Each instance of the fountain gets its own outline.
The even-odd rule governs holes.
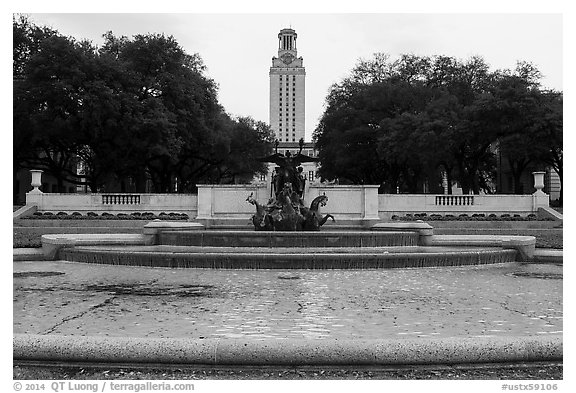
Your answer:
[[[273,197],[263,206],[250,194],[246,200],[257,208],[251,220],[255,230],[227,230],[209,229],[199,222],[150,221],[140,235],[114,234],[43,235],[42,240],[45,258],[53,261],[18,266],[14,348],[15,360],[216,364],[375,365],[562,360],[561,281],[561,268],[511,262],[528,261],[534,256],[535,238],[528,236],[464,236],[434,235],[432,226],[423,222],[398,223],[382,222],[363,229],[320,228],[333,216],[320,214],[319,208],[329,202],[325,194],[315,198],[307,209],[303,199],[304,188],[292,170],[276,176]],[[27,279],[50,276],[41,284],[43,297],[29,290]],[[85,311],[85,301],[96,298],[105,297],[102,303]],[[73,316],[64,323],[56,317],[64,312]],[[539,305],[525,312],[520,311],[528,304]],[[433,270],[403,268],[439,267]],[[77,301],[68,302],[71,292]],[[51,304],[46,311],[38,305]],[[38,309],[46,313],[38,319]]]
[[[180,268],[244,269],[370,269],[473,265],[501,263],[532,259],[536,238],[512,236],[437,236],[430,225],[422,222],[408,223],[379,223],[366,230],[319,230],[329,219],[336,220],[331,214],[322,215],[318,209],[329,201],[326,195],[317,196],[307,208],[304,202],[305,181],[297,165],[316,160],[302,154],[303,140],[296,155],[278,153],[278,143],[275,153],[259,161],[278,164],[272,180],[272,196],[267,204],[260,204],[251,193],[245,201],[255,206],[256,211],[251,220],[255,231],[206,229],[201,223],[153,222],[145,226],[143,235],[131,238],[130,242],[116,235],[47,235],[43,237],[43,247],[48,258],[89,263]]]

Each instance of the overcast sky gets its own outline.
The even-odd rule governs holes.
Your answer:
[[[146,14],[59,13],[44,14],[29,13],[37,24],[50,26],[63,34],[79,39],[88,39],[98,46],[102,44],[102,34],[110,30],[116,35],[132,36],[136,34],[161,33],[174,36],[187,53],[200,53],[207,67],[207,75],[219,84],[219,100],[230,115],[251,116],[258,120],[269,122],[269,71],[272,56],[277,55],[277,34],[283,28],[291,26],[298,34],[298,54],[303,57],[306,70],[306,136],[309,141],[323,111],[325,98],[331,85],[347,76],[360,58],[368,59],[376,52],[387,52],[394,58],[401,54],[410,53],[418,55],[446,55],[464,59],[474,55],[481,55],[493,69],[506,68],[513,69],[518,60],[533,62],[544,75],[542,82],[545,87],[563,90],[562,71],[562,14],[527,14],[435,14],[377,13],[355,14],[200,14],[181,13],[167,14],[150,13]]]

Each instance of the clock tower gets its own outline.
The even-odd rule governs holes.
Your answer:
[[[290,28],[284,28],[278,35],[278,56],[272,58],[272,66],[269,73],[270,79],[270,124],[275,133],[276,137],[282,144],[288,142],[296,142],[305,137],[305,100],[304,96],[305,90],[305,70],[302,57],[298,57],[296,44],[297,36],[296,31]]]

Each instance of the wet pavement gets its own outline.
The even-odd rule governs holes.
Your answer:
[[[14,333],[78,335],[123,337],[227,338],[339,338],[343,339],[370,338],[463,337],[561,335],[563,327],[562,298],[562,266],[554,264],[533,264],[511,263],[487,266],[377,270],[228,270],[155,268],[99,265],[57,261],[15,262],[13,266],[13,293]]]

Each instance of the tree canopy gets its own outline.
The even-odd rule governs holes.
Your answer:
[[[404,55],[392,62],[388,55],[379,53],[369,60],[361,60],[348,76],[332,86],[326,99],[326,109],[314,134],[314,140],[319,151],[321,177],[329,180],[338,179],[343,182],[380,184],[384,192],[418,192],[426,181],[432,192],[439,192],[443,175],[450,182],[457,181],[465,193],[495,192],[496,155],[498,151],[508,160],[516,182],[529,165],[551,165],[562,179],[562,93],[542,89],[539,84],[540,73],[531,63],[519,62],[516,69],[492,71],[481,57],[472,57],[464,61],[445,56],[426,56]]]
[[[249,118],[231,118],[218,102],[216,82],[206,76],[204,64],[199,54],[188,55],[173,37],[160,34],[137,35],[131,38],[115,36],[111,31],[104,34],[105,43],[99,48],[88,42],[62,36],[56,31],[35,26],[27,17],[15,17],[13,21],[14,41],[13,71],[14,85],[14,170],[25,168],[43,169],[56,177],[60,184],[65,181],[88,185],[92,191],[123,191],[128,186],[142,193],[147,179],[152,182],[154,192],[194,192],[198,183],[209,182],[223,183],[248,181],[257,173],[266,171],[266,165],[248,158],[267,155],[272,150],[273,136],[269,126]]]

